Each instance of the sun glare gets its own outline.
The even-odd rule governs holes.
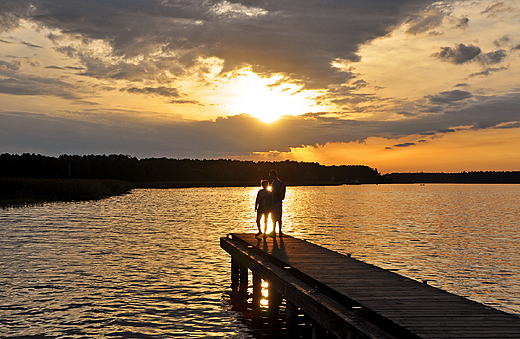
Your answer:
[[[324,109],[316,107],[312,97],[318,94],[307,91],[306,93],[299,92],[301,87],[291,84],[282,82],[283,77],[279,75],[268,78],[262,78],[247,70],[240,77],[236,79],[233,87],[234,91],[230,102],[227,106],[227,110],[232,114],[238,114],[245,113],[255,117],[264,122],[273,122],[282,117],[288,115],[300,115],[305,113],[318,111]]]

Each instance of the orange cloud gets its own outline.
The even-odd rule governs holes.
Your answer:
[[[520,158],[518,158],[518,145],[520,145],[520,128],[512,128],[504,129],[497,128],[484,130],[460,130],[456,132],[425,138],[419,135],[396,139],[391,139],[376,137],[369,138],[363,143],[352,142],[346,143],[328,143],[323,146],[309,146],[292,148],[290,152],[280,153],[259,153],[255,155],[255,160],[289,160],[309,162],[317,162],[324,165],[333,165],[350,164],[365,165],[378,169],[381,173],[404,172],[451,172],[474,171],[516,171],[520,169]]]

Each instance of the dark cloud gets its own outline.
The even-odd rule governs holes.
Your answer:
[[[434,57],[438,58],[438,59],[456,64],[461,64],[465,63],[474,59],[481,53],[481,49],[479,47],[472,45],[467,46],[461,43],[455,46],[455,48],[447,47],[441,47],[441,51],[434,54]]]
[[[12,76],[18,71],[21,69],[21,63],[19,60],[15,60],[10,62],[0,60],[0,75],[5,76]]]
[[[51,65],[52,66],[46,66],[43,68],[49,69],[66,70],[70,70],[81,71],[86,69],[83,67],[79,67],[67,66],[63,67]]]
[[[83,76],[76,87],[64,78],[24,75],[23,69],[31,60],[0,61],[0,94],[54,96],[75,100],[95,94],[95,89],[79,83],[90,77],[104,80],[105,90],[117,90],[122,82],[127,93],[159,96],[172,105],[209,105],[185,96],[178,85],[185,77],[203,79],[212,69],[205,61],[217,56],[223,63],[223,76],[232,76],[234,70],[249,66],[262,77],[278,73],[287,81],[301,85],[305,89],[322,89],[324,94],[317,101],[336,104],[339,108],[335,114],[316,113],[284,118],[266,127],[258,120],[246,115],[219,118],[214,121],[189,121],[180,119],[158,123],[139,119],[139,112],[106,112],[84,111],[61,118],[43,115],[0,112],[0,144],[5,152],[32,152],[58,155],[64,153],[122,153],[140,156],[197,157],[219,157],[263,151],[286,151],[304,145],[323,145],[329,142],[363,141],[369,137],[397,138],[409,135],[432,135],[452,132],[454,126],[471,126],[475,128],[512,128],[520,118],[520,96],[483,97],[461,90],[446,91],[425,97],[420,103],[401,103],[396,113],[400,120],[387,121],[347,119],[350,113],[376,111],[388,103],[396,104],[398,99],[378,97],[353,71],[331,66],[334,61],[356,62],[360,60],[359,46],[390,33],[399,23],[408,22],[408,34],[430,34],[441,24],[446,13],[432,8],[417,16],[433,2],[424,0],[332,0],[328,1],[294,0],[281,1],[149,0],[104,1],[98,0],[0,0],[0,31],[15,29],[21,19],[52,29],[48,36],[56,51],[74,60],[71,66],[34,66],[54,70],[69,70]],[[478,46],[459,44],[453,47],[442,47],[435,57],[458,65],[477,60],[485,67],[503,62],[512,43],[503,36],[495,42],[499,50],[483,54]],[[509,9],[497,4],[484,11],[484,15],[499,15]],[[482,76],[505,68],[491,67],[478,74]],[[461,18],[457,27],[466,27],[469,19]],[[405,147],[413,144],[398,144],[393,147]],[[31,48],[41,47],[25,43]],[[468,84],[457,84],[460,89]]]
[[[44,95],[60,97],[66,99],[79,99],[74,88],[71,85],[55,79],[39,77],[30,77],[23,79],[13,79],[15,78],[3,79],[0,82],[0,93],[16,95]]]
[[[500,38],[494,41],[495,46],[500,47],[510,42],[510,37],[507,35],[505,35]]]
[[[27,42],[21,42],[22,44],[31,48],[44,48],[41,46],[37,45]]]
[[[459,21],[457,25],[455,26],[458,28],[467,28],[469,23],[469,18],[465,17],[464,17],[460,19],[459,20]]]
[[[83,154],[98,153],[119,153],[130,154],[141,157],[158,156],[200,158],[214,158],[248,154],[263,151],[289,151],[291,147],[299,147],[303,145],[323,145],[329,142],[360,142],[372,136],[387,138],[396,138],[412,135],[434,136],[440,133],[452,133],[457,130],[453,126],[471,126],[475,129],[484,128],[517,128],[520,117],[520,94],[503,97],[494,97],[482,98],[479,104],[474,104],[463,109],[447,111],[442,114],[416,116],[396,121],[360,121],[343,119],[316,113],[295,117],[287,117],[269,125],[269,129],[262,122],[247,115],[220,118],[213,121],[188,121],[184,120],[156,123],[139,120],[134,112],[115,112],[98,120],[93,113],[69,114],[70,118],[61,118],[42,115],[0,112],[0,143],[4,152],[31,152],[55,155],[66,153],[79,153]]]
[[[125,91],[131,93],[138,93],[143,94],[158,95],[168,97],[173,97],[175,98],[180,96],[179,91],[177,88],[172,88],[163,86],[156,88],[150,87],[138,88],[134,87],[125,89],[121,89],[121,91]]]
[[[495,64],[500,63],[503,59],[507,57],[507,54],[505,50],[498,50],[496,51],[487,53],[479,55],[477,58],[482,64],[487,64],[485,65],[491,64]]]
[[[33,67],[40,67],[40,63],[29,59],[21,59],[19,58],[9,62],[0,60],[0,89],[0,93],[16,95],[28,95],[32,96],[36,95],[53,96],[60,97],[66,99],[78,100],[81,92],[88,93],[89,89],[79,89],[72,85],[60,79],[37,76],[25,75],[21,73],[25,65],[29,65]]]
[[[171,104],[178,105],[193,105],[200,106],[204,106],[206,105],[198,101],[194,100],[172,100],[168,102]]]
[[[394,145],[394,147],[407,147],[417,145],[414,143],[409,142],[407,143],[403,143]]]
[[[7,1],[0,3],[0,8],[4,7],[7,10],[3,11],[0,10],[0,33],[4,31],[9,31],[18,27],[19,25],[19,11],[17,4],[13,2],[9,3]]]
[[[438,10],[434,9],[424,13],[420,16],[416,16],[412,18],[410,22],[409,21],[410,26],[406,32],[407,34],[415,35],[430,31],[437,27],[439,27],[442,23],[443,17],[444,19],[444,14]]]
[[[504,2],[498,2],[488,7],[483,11],[481,13],[482,15],[486,15],[488,17],[498,17],[505,13],[514,12],[514,9],[504,4]]]
[[[487,76],[491,75],[492,73],[509,69],[506,67],[501,67],[499,68],[488,68],[480,72],[470,74],[470,78],[472,77]]]
[[[470,92],[459,90],[451,90],[453,91],[448,91],[442,92],[436,95],[429,96],[425,97],[428,98],[431,103],[438,104],[450,104],[457,103],[462,100],[468,99],[473,97],[473,96]]]
[[[91,51],[78,45],[60,46],[58,50],[70,56],[79,58],[86,69],[84,75],[100,78],[106,77],[131,81],[140,81],[151,78],[156,79],[165,71],[177,76],[191,74],[202,58],[215,56],[224,60],[224,73],[250,64],[256,72],[265,75],[276,73],[284,74],[287,80],[300,84],[306,88],[328,88],[329,84],[342,84],[350,77],[350,73],[331,66],[331,62],[337,59],[359,61],[358,47],[378,37],[387,35],[396,25],[433,2],[425,0],[371,1],[358,0],[317,2],[296,0],[276,1],[148,0],[107,1],[95,0],[86,1],[72,0],[21,0],[0,3],[0,13],[4,13],[4,18],[21,18],[34,21],[74,38],[80,37],[85,44],[94,39],[105,41],[113,48],[112,55],[123,58],[117,65],[105,63],[94,56]],[[417,31],[430,27],[441,17],[432,14],[415,25]],[[54,33],[48,36],[56,42],[61,35]],[[135,64],[136,57],[144,61]]]

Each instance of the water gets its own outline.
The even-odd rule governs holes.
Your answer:
[[[164,190],[135,190],[132,194],[89,202],[45,204],[41,206],[0,210],[0,337],[77,338],[95,337],[140,338],[253,338],[252,332],[244,323],[239,313],[232,311],[226,297],[230,282],[230,258],[219,246],[219,238],[230,232],[256,232],[253,204],[258,188],[192,188]],[[288,187],[284,208],[284,233],[308,240],[417,280],[428,280],[429,284],[520,316],[520,185],[370,185],[365,186],[311,187]]]

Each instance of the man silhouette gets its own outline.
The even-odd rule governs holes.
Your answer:
[[[278,221],[279,233],[280,237],[282,237],[282,200],[284,199],[285,193],[284,185],[278,177],[277,171],[273,169],[269,173],[269,178],[271,182],[272,191],[273,197],[273,205],[271,214],[273,223],[273,230],[271,234],[274,238],[276,229],[276,224]]]

